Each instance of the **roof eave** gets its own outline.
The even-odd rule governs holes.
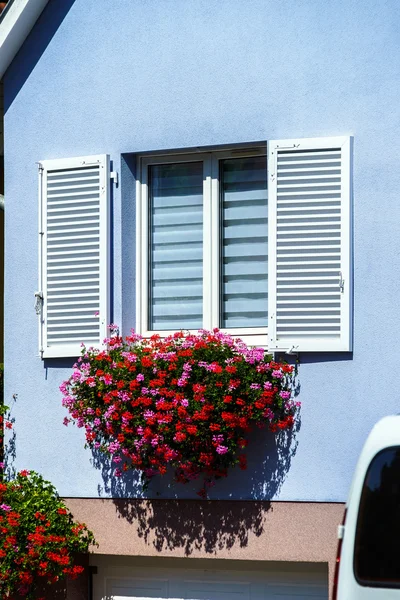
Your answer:
[[[10,0],[2,16],[0,23],[0,78],[2,77],[24,42],[49,0]]]

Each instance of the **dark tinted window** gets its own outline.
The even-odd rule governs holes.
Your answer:
[[[400,587],[400,447],[387,448],[375,456],[368,469],[362,492],[356,532],[354,563],[354,570],[356,578],[360,584],[376,587]]]

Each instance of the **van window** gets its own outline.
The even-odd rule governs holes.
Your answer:
[[[368,469],[364,483],[361,498],[356,532],[354,562],[354,573],[357,580],[361,585],[367,585],[373,587],[400,587],[400,447],[391,447],[382,451],[375,456]]]

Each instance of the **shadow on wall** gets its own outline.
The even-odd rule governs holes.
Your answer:
[[[73,4],[76,0],[62,0],[62,1],[50,2],[47,4],[34,27],[28,36],[20,52],[18,52],[6,74],[6,82],[4,103],[4,110],[7,111],[42,55]]]
[[[12,428],[11,432],[8,436],[5,441],[4,452],[4,472],[7,479],[14,479],[17,473],[15,467],[16,453],[17,441],[17,437],[15,427],[15,419],[12,415],[12,409],[18,398],[17,394],[12,395],[12,401],[13,402],[9,403],[10,409],[7,415],[7,420],[12,424]]]
[[[250,535],[261,536],[264,526],[264,513],[271,509],[270,502],[243,502],[229,501],[225,502],[205,501],[186,501],[183,508],[181,500],[130,501],[122,500],[115,500],[116,511],[137,527],[138,534],[148,545],[152,545],[158,552],[177,549],[183,549],[186,556],[190,556],[194,551],[200,551],[209,554],[234,547],[247,547]]]
[[[147,491],[143,493],[137,472],[129,471],[120,478],[115,477],[109,461],[102,455],[93,456],[94,465],[101,469],[104,485],[99,491],[99,495],[110,495],[113,499],[117,513],[137,528],[138,535],[148,544],[153,546],[157,551],[183,549],[187,557],[197,550],[211,554],[218,550],[227,549],[237,546],[244,547],[248,544],[249,536],[262,534],[264,527],[264,514],[271,509],[270,500],[277,496],[285,480],[297,448],[296,435],[301,425],[300,416],[295,427],[291,432],[284,431],[276,435],[266,431],[257,429],[253,431],[248,449],[248,469],[242,472],[239,468],[231,469],[227,478],[218,480],[210,492],[210,500],[205,501],[197,500],[196,492],[201,486],[201,479],[191,485],[174,484],[172,473],[154,479]],[[221,499],[225,502],[215,502]]]

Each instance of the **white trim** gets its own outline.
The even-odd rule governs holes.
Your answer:
[[[149,274],[148,270],[149,226],[148,167],[152,165],[182,162],[203,162],[203,328],[208,329],[219,326],[220,311],[220,220],[219,161],[228,158],[235,158],[266,155],[266,146],[255,145],[250,148],[241,148],[204,152],[159,154],[139,156],[137,160],[136,205],[136,250],[137,254],[136,269],[136,332],[147,338],[156,333],[165,338],[176,331],[152,331],[148,329],[148,290]],[[246,328],[222,329],[227,333],[241,338],[249,344],[267,347],[267,327],[259,328]]]
[[[38,329],[39,351],[39,355],[42,356],[43,351],[43,275],[43,235],[44,237],[43,222],[43,167],[39,162],[38,167],[39,172],[38,183],[38,233],[39,237],[38,252],[38,292],[42,295],[41,299],[40,297],[36,298],[36,302],[38,302]]]
[[[276,170],[277,164],[275,148],[271,141],[268,145],[268,157],[267,161],[268,175],[268,336],[269,340],[268,343],[271,348],[275,347],[276,343],[276,316],[275,312],[276,302],[276,284],[277,280],[276,273],[277,234],[277,183]]]
[[[209,330],[213,328],[212,315],[213,279],[212,273],[213,271],[213,231],[212,206],[213,198],[212,194],[213,188],[213,182],[212,161],[211,156],[209,153],[203,160],[203,328]]]
[[[2,77],[26,39],[41,13],[47,4],[49,0],[14,0],[5,10],[5,12],[0,22],[0,78]]]
[[[110,297],[110,159],[109,155],[102,155],[100,165],[100,214],[99,218],[100,222],[99,230],[100,246],[100,300],[99,304],[100,320],[100,347],[104,347],[104,339],[107,337],[110,318],[110,311],[109,307]]]
[[[353,207],[352,188],[353,158],[353,138],[349,137],[345,141],[342,146],[342,202],[341,206],[342,238],[342,275],[344,282],[344,292],[341,297],[342,311],[341,309],[342,325],[342,335],[343,343],[348,350],[352,350],[353,336],[352,316],[353,314],[353,298],[352,241],[353,237],[352,232],[353,225],[352,221]]]
[[[141,176],[142,162],[139,156],[136,161],[136,184],[135,188],[136,228],[136,242],[135,283],[135,331],[140,334],[142,333],[142,325],[141,321],[142,309],[142,281],[143,277],[142,272],[142,212],[143,214],[142,205],[142,178]]]
[[[221,269],[220,262],[220,219],[221,215],[220,202],[219,167],[219,159],[217,155],[212,155],[212,195],[211,218],[211,308],[211,325],[210,330],[214,325],[219,323],[220,315],[220,292],[221,288],[220,275]]]

